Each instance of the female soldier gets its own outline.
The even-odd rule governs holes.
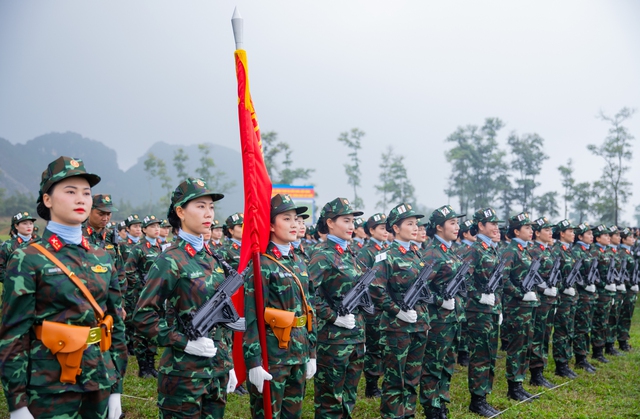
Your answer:
[[[242,213],[234,213],[227,218],[225,223],[226,227],[225,235],[229,238],[229,241],[220,253],[224,258],[233,268],[237,270],[240,259],[242,234],[243,230],[244,217]]]
[[[623,355],[615,348],[616,334],[616,330],[619,322],[620,312],[627,290],[623,280],[621,279],[622,259],[618,249],[621,242],[620,230],[614,225],[610,227],[610,243],[608,251],[611,253],[612,257],[615,261],[615,268],[618,274],[615,280],[616,286],[616,292],[612,301],[612,306],[607,327],[605,350],[605,354],[616,356]]]
[[[627,260],[626,268],[627,272],[622,274],[627,276],[626,291],[620,312],[620,316],[615,333],[621,350],[626,352],[632,350],[628,342],[630,337],[629,332],[639,289],[638,284],[634,282],[633,275],[635,271],[635,265],[639,262],[633,259],[632,249],[635,243],[635,239],[630,228],[626,228],[620,231],[621,238],[620,251],[622,261]]]
[[[223,227],[219,220],[214,219],[211,226],[211,239],[210,243],[212,248],[216,250],[223,246],[223,237],[224,235],[223,231]]]
[[[419,302],[413,307],[403,307],[403,296],[415,282],[424,265],[418,253],[411,249],[410,241],[416,239],[418,232],[418,219],[425,216],[416,213],[411,204],[403,203],[393,208],[387,218],[386,229],[395,233],[395,240],[386,252],[379,254],[378,271],[370,292],[377,310],[381,310],[380,329],[384,337],[386,345],[383,357],[384,374],[380,409],[382,418],[410,418],[415,417],[417,398],[417,392],[429,327],[429,316],[426,302]]]
[[[310,281],[316,289],[316,310],[318,318],[317,357],[318,372],[315,378],[315,415],[316,419],[327,418],[350,418],[356,402],[357,386],[363,369],[364,349],[364,318],[358,308],[352,313],[341,315],[336,311],[346,293],[352,288],[363,273],[353,252],[348,244],[354,230],[354,218],[363,214],[355,210],[346,198],[337,198],[324,205],[318,223],[318,231],[327,234],[327,241],[319,244],[312,256],[309,266]]]
[[[468,329],[465,310],[467,293],[465,283],[461,292],[458,297],[461,302],[460,311],[461,311],[459,332],[456,343],[457,351],[457,361],[459,365],[467,367],[469,364]],[[460,258],[464,260],[470,252],[473,245],[476,241],[478,232],[474,220],[465,220],[460,226],[458,237],[460,243],[455,251]]]
[[[301,214],[296,217],[296,221],[298,229],[297,230],[296,240],[292,242],[294,249],[295,254],[302,258],[306,265],[309,261],[309,255],[307,251],[307,246],[303,243],[304,237],[305,239],[307,229],[304,220],[310,217],[306,214]]]
[[[445,300],[444,291],[449,283],[456,275],[462,263],[452,248],[452,243],[457,239],[459,227],[458,219],[464,215],[458,215],[451,206],[447,205],[437,209],[431,214],[426,234],[432,239],[429,247],[424,250],[424,262],[433,265],[433,273],[429,281],[429,289],[435,297],[434,302],[428,305],[430,324],[429,344],[425,350],[420,381],[420,402],[424,409],[426,418],[431,419],[446,418],[448,410],[445,405],[451,401],[449,391],[450,383],[454,370],[455,356],[454,352],[456,339],[459,329],[459,318],[461,311],[454,295]]]
[[[532,260],[531,256],[527,250],[528,243],[532,238],[532,223],[527,213],[520,213],[510,218],[507,234],[511,241],[504,250],[502,257],[505,262],[503,299],[504,315],[504,323],[501,329],[504,333],[504,339],[507,343],[506,376],[508,383],[508,390],[507,397],[519,401],[523,401],[533,397],[522,386],[529,365],[527,355],[530,349],[533,333],[533,314],[535,307],[540,304],[535,290],[525,291],[522,287],[522,282],[529,270]]]
[[[34,239],[33,234],[35,218],[27,212],[20,212],[12,217],[11,229],[15,232],[15,237],[0,245],[0,283],[3,283],[6,269],[6,264],[11,254],[19,247],[25,246]]]
[[[223,267],[203,241],[202,234],[210,228],[214,214],[214,202],[222,199],[223,195],[212,192],[202,179],[187,178],[172,193],[167,219],[178,232],[177,237],[170,247],[160,254],[149,270],[146,284],[142,290],[133,318],[134,323],[141,335],[166,348],[159,363],[158,382],[158,402],[160,418],[223,418],[227,393],[233,389],[237,383],[231,360],[231,332],[218,326],[208,335],[192,340],[186,335],[185,324],[188,315],[199,308],[215,295],[217,287],[226,279]]]
[[[616,292],[616,286],[614,282],[608,282],[607,278],[609,271],[610,264],[613,254],[607,250],[610,243],[610,231],[605,225],[601,224],[594,229],[594,234],[596,245],[592,247],[591,253],[598,261],[598,272],[600,280],[596,285],[598,295],[595,306],[592,325],[591,338],[591,342],[593,350],[593,358],[602,363],[609,363],[608,359],[605,358],[603,353],[606,341],[606,336],[613,298]]]
[[[142,235],[142,228],[141,230],[142,221],[138,215],[139,214],[132,214],[124,221],[125,225],[126,236],[123,241],[119,243],[120,247],[120,250],[123,260],[126,263],[130,251],[133,246],[138,243]]]
[[[142,225],[143,237],[137,244],[132,247],[125,265],[125,269],[128,285],[125,299],[128,306],[127,312],[133,314],[145,282],[147,273],[157,257],[162,251],[158,238],[160,231],[161,220],[153,215],[149,215],[143,219]],[[133,351],[137,358],[139,369],[138,376],[142,378],[157,377],[157,372],[154,367],[154,359],[158,349],[153,342],[146,339],[135,329],[134,325],[131,323],[127,325],[132,334]],[[133,317],[129,316],[125,321],[126,324]]]
[[[270,380],[272,413],[274,418],[293,419],[301,417],[306,379],[312,378],[316,369],[315,326],[312,295],[306,263],[293,252],[291,244],[296,238],[297,229],[296,216],[306,217],[306,207],[297,207],[289,195],[278,194],[271,199],[270,242],[265,253],[261,257],[260,265],[264,302],[265,323],[269,325],[267,329],[268,373],[263,367],[263,358],[258,333],[255,299],[255,279],[251,262],[245,283],[245,316],[247,328],[244,337],[243,349],[249,380],[254,385],[249,387],[251,414],[252,418],[264,418],[262,391],[265,380]],[[288,332],[289,339],[285,338]]]
[[[82,160],[61,156],[51,163],[42,175],[37,210],[40,217],[48,221],[41,242],[16,250],[8,261],[7,274],[13,280],[5,282],[2,318],[0,329],[0,374],[11,419],[21,419],[70,417],[118,419],[121,415],[120,394],[123,390],[121,373],[126,365],[126,352],[123,321],[117,314],[122,308],[117,273],[113,271],[111,257],[103,249],[91,244],[82,235],[82,222],[86,219],[92,204],[91,187],[100,182],[100,177],[86,172]]]
[[[593,315],[597,298],[596,289],[593,281],[589,281],[589,275],[594,258],[590,253],[590,248],[593,242],[593,232],[590,226],[585,223],[581,223],[575,230],[575,237],[572,251],[576,260],[582,260],[582,265],[580,271],[583,280],[577,283],[578,297],[576,304],[576,313],[574,323],[574,329],[573,350],[575,354],[576,362],[576,368],[580,368],[591,373],[596,373],[595,367],[588,362],[587,357],[589,352],[590,342],[589,335],[591,331]]]

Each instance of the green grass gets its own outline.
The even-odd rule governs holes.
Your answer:
[[[529,403],[518,404],[506,398],[507,387],[505,377],[505,352],[499,352],[494,390],[488,399],[495,407],[508,410],[500,416],[504,418],[572,418],[576,419],[599,418],[640,418],[640,309],[636,309],[633,323],[631,344],[634,348],[632,352],[620,357],[609,357],[611,362],[605,365],[592,361],[599,371],[594,375],[588,374],[581,370],[577,370],[579,377],[574,380],[562,379],[553,375],[554,365],[552,359],[545,375],[549,379],[556,384],[569,383],[557,389],[548,391],[541,395],[539,400]],[[156,390],[156,380],[137,378],[137,361],[131,357],[124,385],[124,394],[138,398],[123,397],[123,408],[128,419],[157,418],[157,409],[155,404]],[[479,418],[467,411],[470,397],[467,389],[466,368],[458,367],[452,381],[451,391],[453,401],[450,406],[450,418]],[[362,379],[359,390],[359,398],[353,418],[365,419],[378,417],[379,400],[364,399],[364,383]],[[229,398],[225,418],[238,419],[249,418],[248,396],[242,397],[231,394]],[[310,381],[305,400],[303,414],[303,418],[313,418],[313,386]],[[0,401],[0,417],[7,418],[8,414],[4,397]],[[528,386],[525,382],[525,388],[533,392],[538,389]],[[417,418],[423,418],[421,407]]]

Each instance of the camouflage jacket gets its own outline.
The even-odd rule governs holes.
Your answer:
[[[371,239],[363,248],[359,250],[358,255],[359,260],[362,264],[368,268],[372,267],[374,265],[376,256],[387,248],[376,243]]]
[[[459,321],[461,314],[461,309],[456,298],[456,306],[454,310],[448,310],[441,307],[442,303],[444,302],[443,293],[448,284],[455,276],[463,261],[456,254],[453,248],[448,248],[436,238],[427,249],[425,249],[423,261],[427,264],[433,264],[433,273],[429,280],[429,288],[435,299],[434,304],[429,304],[428,309],[431,322],[450,323]]]
[[[426,331],[430,329],[428,308],[426,303],[419,303],[414,308],[418,316],[417,322],[410,324],[395,317],[401,310],[401,305],[404,295],[414,283],[419,273],[425,265],[420,259],[420,255],[412,250],[407,250],[397,242],[394,241],[389,247],[387,251],[380,255],[385,255],[382,260],[375,265],[378,269],[375,280],[370,288],[371,296],[377,309],[382,311],[380,323],[380,329],[384,331],[403,332],[409,333]]]
[[[593,254],[590,253],[590,249],[594,247],[592,244],[589,248],[579,243],[575,243],[571,250],[576,260],[582,259],[583,262],[580,269],[580,272],[583,279],[585,281],[587,280],[591,264],[594,258]],[[594,293],[590,293],[585,291],[586,292],[579,292],[580,297],[585,297],[585,299],[589,299],[598,294]],[[579,291],[584,289],[586,285],[586,282],[582,285],[578,284],[575,286]]]
[[[153,245],[144,237],[132,247],[125,265],[125,270],[127,279],[128,289],[140,291],[143,288],[145,276],[159,255],[162,251],[159,244]]]
[[[364,271],[359,265],[356,257],[350,248],[343,250],[338,244],[330,240],[318,246],[308,266],[310,280],[316,291],[315,301],[318,332],[317,341],[321,343],[340,344],[364,343],[364,316],[357,308],[354,314],[356,321],[356,326],[351,330],[333,325],[338,315],[336,311],[346,293],[352,288]]]
[[[5,275],[7,262],[11,255],[17,248],[27,246],[30,242],[34,241],[33,236],[29,242],[24,242],[23,239],[18,236],[5,242],[0,245],[0,283],[3,283]]]
[[[296,249],[294,246],[294,253],[300,258],[308,265],[310,261],[309,255],[308,252],[308,246],[304,243],[300,243],[300,244]]]
[[[98,327],[98,322],[93,308],[77,287],[66,275],[35,248],[31,246],[17,249],[8,261],[0,331],[0,374],[9,412],[28,405],[28,391],[47,393],[86,392],[110,388],[115,393],[122,393],[122,379],[120,372],[126,370],[127,354],[124,337],[124,323],[117,313],[121,308],[121,300],[117,277],[110,255],[84,238],[81,245],[68,244],[46,229],[40,243],[83,281],[106,315],[112,315],[114,322],[111,350],[101,353],[99,344],[90,345],[84,350],[81,366],[82,370],[75,385],[59,382],[61,369],[56,356],[35,337],[33,326],[40,324],[45,320],[81,326]]]
[[[611,262],[611,258],[615,255],[609,251],[607,247],[602,247],[597,244],[593,244],[590,249],[591,250],[590,254],[598,259],[598,272],[600,277],[600,281],[596,283],[596,287],[599,294],[604,295],[611,296],[615,295],[615,291],[609,291],[605,289],[606,283],[607,274],[609,270],[609,266]]]
[[[561,281],[558,288],[561,292],[567,288],[566,281],[575,264],[578,260],[572,251],[571,245],[557,241],[552,248],[552,253],[554,257],[561,257],[562,259],[560,271],[561,271]],[[572,298],[564,293],[561,297],[563,299]],[[576,295],[573,300],[577,299]],[[573,287],[574,288],[576,287],[575,283]]]
[[[626,271],[626,276],[625,281],[627,287],[631,285],[629,282],[632,278],[634,271],[635,266],[638,262],[634,259],[633,255],[632,250],[621,246],[619,249],[620,258],[622,264],[622,261],[627,260]],[[626,289],[629,291],[629,288]],[[621,271],[621,275],[623,274]]]
[[[553,255],[550,247],[538,242],[532,242],[528,248],[528,251],[531,256],[536,259],[540,259],[541,263],[538,273],[545,282],[547,286],[550,286],[549,281],[549,277],[557,256]],[[542,289],[538,289],[538,297],[547,304],[554,304],[557,302],[558,296],[552,297],[544,294]],[[560,288],[563,276],[561,274],[555,287]]]
[[[466,260],[467,256],[471,253],[472,246],[468,245],[465,243],[461,243],[456,247],[455,251],[458,256],[463,260]]]
[[[127,238],[123,240],[118,243],[119,251],[124,265],[128,259],[129,253],[131,249],[136,243],[132,241],[128,236]]]
[[[230,240],[229,242],[225,244],[221,249],[219,246],[217,252],[225,259],[227,263],[233,267],[233,269],[237,270],[239,265],[240,259],[241,246]]]
[[[106,250],[111,256],[114,262],[114,268],[117,272],[121,292],[124,296],[127,288],[127,284],[124,265],[124,261],[120,252],[120,246],[113,243],[113,231],[109,231],[105,228],[102,232],[98,232],[88,225],[83,228],[83,234],[91,244],[94,244],[101,248]]]
[[[275,262],[262,254],[260,261],[260,269],[263,289],[264,305],[262,312],[267,307],[294,312],[296,317],[304,317],[303,301],[300,289],[292,275]],[[269,364],[293,365],[306,363],[310,358],[316,358],[316,325],[315,313],[312,332],[308,332],[307,326],[291,328],[291,339],[287,349],[281,349],[272,329],[266,324],[266,336]],[[259,340],[255,300],[255,281],[253,264],[251,260],[245,279],[245,310],[246,330],[243,337],[243,348],[246,365],[248,369],[262,365],[262,350]],[[292,252],[287,256],[283,256],[274,243],[269,243],[266,254],[276,259],[296,276],[302,285],[308,305],[314,310],[313,290],[309,278],[307,267],[303,260]]]
[[[504,307],[535,307],[539,305],[539,301],[522,301],[524,294],[522,287],[522,282],[527,274],[533,259],[526,248],[515,240],[512,240],[503,253],[502,257],[506,262],[504,271],[503,294]],[[536,292],[535,286],[532,292]]]
[[[215,294],[217,288],[225,279],[225,272],[207,245],[198,252],[185,240],[178,238],[171,246],[159,255],[149,270],[146,283],[141,293],[133,318],[133,322],[140,333],[149,339],[156,339],[159,346],[166,347],[159,364],[159,372],[169,375],[196,378],[209,378],[226,374],[233,366],[231,356],[232,332],[219,326],[215,328],[210,337],[214,340],[218,351],[212,359],[188,354],[184,351],[188,341],[182,322],[188,314],[198,309]],[[161,314],[166,310],[166,316]]]
[[[501,292],[502,284],[498,285],[495,294],[495,305],[491,306],[480,303],[481,294],[485,292],[485,288],[494,271],[499,260],[498,252],[499,248],[490,246],[479,238],[471,247],[464,259],[471,262],[469,273],[470,275],[467,281],[467,289],[468,295],[465,310],[467,312],[478,312],[496,314],[501,313]]]

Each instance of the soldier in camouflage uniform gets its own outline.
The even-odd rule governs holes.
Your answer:
[[[634,282],[633,275],[638,262],[633,256],[632,250],[636,240],[630,228],[625,228],[620,232],[621,238],[620,250],[621,260],[627,260],[626,271],[626,276],[627,280],[624,284],[626,288],[626,292],[623,300],[618,323],[615,332],[619,345],[620,349],[627,352],[631,350],[629,343],[630,336],[629,332],[639,289],[638,284]]]
[[[616,291],[615,283],[607,284],[606,280],[609,269],[610,263],[613,253],[607,250],[610,243],[610,231],[606,226],[601,224],[596,227],[593,232],[595,237],[596,245],[592,246],[591,253],[598,261],[598,272],[601,280],[596,285],[598,295],[595,306],[591,332],[591,341],[593,352],[593,358],[603,363],[609,362],[604,356],[603,352],[604,350],[608,328],[608,322],[613,301]]]
[[[382,358],[384,346],[383,338],[380,331],[380,321],[381,311],[376,307],[373,315],[364,313],[366,323],[365,328],[366,352],[364,362],[364,375],[366,384],[365,389],[365,397],[373,398],[380,397],[381,393],[378,386],[379,379],[383,376],[382,367]],[[358,257],[361,263],[368,268],[373,267],[377,255],[384,251],[387,247],[386,242],[388,235],[386,228],[386,214],[380,213],[376,213],[369,218],[364,226],[365,232],[370,238],[364,247],[358,252]]]
[[[469,364],[468,329],[465,311],[466,301],[466,284],[462,292],[457,296],[460,300],[460,326],[456,344],[457,350],[457,361],[459,365],[467,367]],[[472,220],[466,220],[460,225],[459,236],[460,243],[456,251],[459,257],[464,260],[471,249],[471,247],[476,240],[477,228]]]
[[[127,258],[128,260],[129,253],[132,247],[139,242],[142,235],[142,220],[138,214],[132,214],[127,217],[125,221],[126,238],[119,243],[120,248],[120,252],[122,256],[122,260],[126,263]]]
[[[211,226],[211,239],[209,244],[211,248],[217,251],[224,245],[223,240],[224,235],[223,230],[223,226],[218,219],[214,219]]]
[[[621,309],[627,290],[620,274],[616,278],[616,292],[613,298],[607,329],[605,349],[605,353],[614,356],[620,356],[623,354],[615,349],[616,333],[618,323]],[[612,253],[612,257],[616,260],[615,268],[618,273],[621,273],[622,264],[622,260],[621,256],[618,252],[618,247],[621,241],[620,233],[617,226],[610,226],[610,238],[611,242],[608,251]]]
[[[530,384],[536,386],[543,386],[551,389],[554,385],[544,377],[543,372],[547,365],[549,344],[557,299],[557,287],[549,283],[549,277],[555,261],[548,244],[553,234],[552,225],[546,217],[541,217],[534,221],[533,226],[535,240],[529,248],[529,252],[533,258],[540,259],[541,263],[539,273],[544,282],[538,284],[538,295],[540,299],[540,305],[535,307],[533,315],[534,328],[529,356],[529,368],[531,372]]]
[[[363,248],[367,240],[367,236],[364,227],[365,221],[359,217],[354,218],[354,230],[352,234],[352,245],[357,254],[362,248]]]
[[[425,264],[421,261],[419,253],[411,248],[410,241],[416,239],[418,232],[418,220],[424,216],[416,213],[411,204],[403,203],[393,208],[387,218],[386,229],[395,234],[395,239],[386,252],[379,254],[378,271],[371,288],[371,295],[377,310],[381,310],[380,327],[386,345],[383,356],[384,374],[380,410],[382,419],[399,418],[412,418],[416,416],[417,393],[429,328],[429,314],[426,302],[418,302],[415,307],[402,309],[403,295],[411,288]]]
[[[227,218],[225,223],[226,229],[224,235],[229,238],[229,240],[222,250],[219,252],[232,267],[237,270],[239,265],[241,248],[242,231],[244,220],[244,215],[241,213],[234,213]]]
[[[459,227],[458,219],[464,215],[458,215],[449,204],[437,209],[431,214],[426,234],[432,239],[430,244],[424,251],[423,259],[425,263],[433,265],[433,273],[429,280],[429,290],[434,297],[434,304],[428,304],[430,323],[429,343],[425,350],[420,381],[420,402],[424,409],[426,418],[431,419],[447,418],[448,410],[445,404],[451,402],[449,388],[454,369],[456,345],[455,341],[459,331],[459,320],[462,313],[460,309],[460,301],[453,296],[447,300],[443,294],[449,282],[453,280],[463,262],[456,254],[452,248],[452,243],[457,239]]]
[[[86,172],[82,160],[61,156],[51,163],[42,175],[37,209],[39,216],[49,222],[39,243],[68,269],[72,271],[86,284],[97,303],[98,313],[66,274],[34,246],[21,247],[15,250],[8,262],[0,330],[0,375],[11,419],[107,418],[116,419],[121,415],[122,372],[126,363],[123,321],[117,314],[121,308],[120,290],[110,255],[82,237],[82,225],[91,207],[91,187],[100,182],[100,177]],[[112,317],[113,323],[111,346],[101,351],[100,341],[105,338],[99,325],[100,311]],[[51,334],[51,328],[63,329],[62,338]],[[78,369],[73,368],[72,348],[74,358],[79,351]],[[68,325],[83,327],[82,331],[68,332]],[[58,340],[65,340],[67,344],[58,347]],[[58,359],[62,359],[65,366],[64,371]]]
[[[520,402],[534,397],[521,386],[529,366],[527,354],[531,349],[533,334],[533,310],[540,304],[535,290],[525,292],[522,288],[522,282],[528,272],[533,259],[527,250],[529,242],[532,238],[532,222],[527,213],[519,213],[509,219],[509,226],[507,234],[511,241],[504,251],[502,257],[506,262],[504,272],[503,298],[504,323],[501,329],[504,333],[504,338],[507,343],[506,376],[508,383],[508,390],[507,397]]]
[[[590,252],[594,238],[592,229],[587,223],[582,223],[576,227],[574,243],[572,250],[575,260],[583,260],[582,265],[580,270],[582,281],[577,283],[578,299],[576,303],[576,310],[574,326],[573,350],[576,360],[576,368],[583,369],[591,374],[596,372],[595,367],[588,362],[587,357],[589,353],[592,322],[597,296],[595,284],[587,284],[590,267],[594,258]]]
[[[309,266],[310,281],[316,289],[316,309],[318,321],[317,353],[318,371],[315,377],[315,418],[351,418],[356,401],[358,384],[363,368],[365,334],[365,320],[359,308],[352,313],[343,315],[338,314],[337,309],[346,293],[354,286],[364,271],[349,243],[354,229],[354,218],[363,214],[355,210],[346,198],[336,198],[323,206],[318,223],[318,231],[327,234],[327,241],[318,246],[312,256]]]
[[[260,258],[261,283],[264,291],[264,306],[259,309],[265,312],[265,321],[274,328],[267,326],[266,338],[267,348],[261,348],[259,339],[255,300],[255,280],[252,262],[250,262],[245,284],[245,307],[246,329],[243,345],[244,355],[250,381],[253,385],[249,386],[251,413],[251,418],[265,418],[262,392],[265,379],[270,381],[271,399],[273,418],[293,419],[302,417],[302,405],[305,389],[305,380],[313,378],[316,368],[316,325],[313,306],[313,292],[305,262],[293,252],[291,244],[296,238],[297,228],[296,216],[305,217],[306,207],[297,207],[289,195],[277,194],[271,200],[271,240],[266,251]],[[276,334],[279,328],[290,327],[290,341],[280,340]],[[263,349],[268,351],[268,373],[263,367]],[[283,314],[291,317],[286,317],[288,323],[269,323]]]
[[[160,233],[158,239],[163,250],[167,248],[170,244],[169,238],[169,234],[172,228],[170,224],[167,219],[162,219],[160,226]],[[213,230],[213,226],[216,221],[215,219],[212,225],[212,232]]]
[[[188,314],[192,313],[214,296],[218,287],[225,279],[225,271],[203,239],[201,234],[210,229],[214,214],[214,202],[222,199],[223,195],[212,192],[202,179],[187,178],[173,192],[167,218],[173,227],[178,230],[178,236],[168,249],[157,256],[147,275],[147,281],[141,293],[133,318],[137,331],[146,338],[165,348],[159,363],[158,378],[158,402],[160,418],[223,418],[225,409],[227,393],[237,384],[231,356],[232,337],[230,331],[220,327],[214,328],[209,335],[190,341],[185,333],[184,322]]]
[[[7,261],[11,255],[17,248],[26,246],[34,239],[33,232],[35,218],[27,212],[20,212],[12,217],[11,227],[16,231],[16,236],[1,245],[0,246],[0,285],[4,282]]]
[[[294,249],[294,253],[301,258],[307,265],[310,260],[307,250],[307,244],[303,243],[307,229],[304,220],[308,218],[308,214],[302,214],[297,216],[296,220],[298,228],[297,233],[296,240],[292,242]]]

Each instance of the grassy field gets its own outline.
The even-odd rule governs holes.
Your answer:
[[[566,385],[544,392],[536,402],[518,404],[506,398],[507,385],[504,376],[505,353],[500,351],[497,364],[496,379],[493,394],[487,398],[496,407],[505,410],[501,418],[640,418],[640,308],[635,311],[631,343],[634,348],[632,352],[620,357],[609,357],[611,363],[603,365],[593,361],[599,371],[594,375],[588,374],[581,370],[577,370],[579,377],[574,380],[562,379],[553,375],[554,364],[551,360],[546,375],[553,383]],[[158,414],[155,402],[157,381],[137,378],[137,362],[131,358],[124,385],[123,408],[128,419],[156,418]],[[469,397],[466,378],[466,368],[458,367],[454,376],[451,388],[453,402],[450,406],[450,418],[476,418],[480,417],[468,412]],[[353,418],[361,419],[378,417],[379,400],[364,399],[364,382],[361,382],[359,391],[360,397]],[[225,418],[245,419],[250,417],[247,403],[249,397],[241,397],[231,394]],[[313,418],[313,388],[311,384],[307,390],[303,414],[303,418]],[[8,418],[6,403],[3,396],[0,405],[0,418]],[[533,392],[537,389],[526,384],[525,388]],[[420,407],[418,418],[424,418]]]

